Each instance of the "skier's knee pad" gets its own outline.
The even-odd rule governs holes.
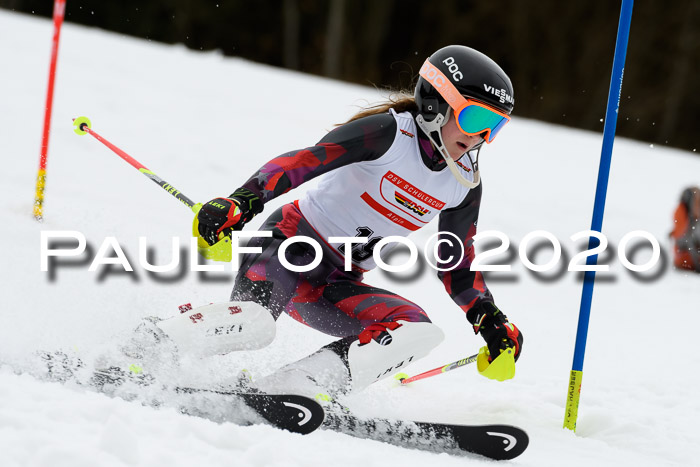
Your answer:
[[[199,307],[174,317],[158,322],[158,326],[177,346],[181,354],[190,354],[201,357],[211,356],[241,350],[254,350],[262,348],[268,345],[274,340],[276,332],[275,321],[270,312],[257,303],[251,302],[225,302]]]
[[[353,391],[360,390],[375,382],[390,376],[401,370],[409,364],[425,356],[444,340],[444,334],[439,327],[429,322],[411,322],[397,321],[402,325],[391,331],[386,331],[391,335],[391,339],[381,339],[381,343],[373,339],[366,344],[362,344],[357,340],[351,343],[347,351],[347,362],[350,372]]]

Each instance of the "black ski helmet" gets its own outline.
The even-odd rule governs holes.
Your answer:
[[[512,112],[514,105],[513,88],[509,77],[492,59],[480,52],[469,47],[458,45],[451,45],[440,49],[431,55],[428,59],[430,63],[441,71],[452,83],[463,96],[470,97],[493,107],[507,114]],[[448,104],[431,84],[421,76],[415,87],[415,100],[420,113],[428,121],[432,121],[438,114],[442,114],[447,121]]]
[[[436,69],[450,82],[459,94],[476,100],[507,114],[511,114],[514,104],[513,91],[511,81],[504,71],[492,60],[485,55],[473,49],[464,46],[452,45],[440,49],[430,56],[421,69],[421,74],[431,79],[431,71],[435,75],[432,79],[438,85]],[[450,119],[450,106],[435,87],[421,75],[417,83],[415,91],[415,99],[418,109],[418,113],[415,118],[417,126],[426,134],[438,153],[442,156],[451,172],[460,184],[471,189],[478,186],[481,179],[478,163],[479,152],[484,140],[479,143],[462,156],[466,156],[471,169],[465,169],[463,163],[459,168],[446,148],[442,136],[442,128]],[[446,86],[443,92],[451,93],[450,87]]]

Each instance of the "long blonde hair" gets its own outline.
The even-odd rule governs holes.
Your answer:
[[[344,123],[349,123],[364,117],[385,113],[392,109],[397,113],[418,110],[414,97],[406,92],[397,92],[390,95],[386,101],[367,107],[361,110]]]

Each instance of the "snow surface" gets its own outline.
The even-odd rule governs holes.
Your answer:
[[[62,31],[50,147],[44,224],[35,223],[31,215],[43,117],[52,22],[0,10],[0,131],[2,220],[0,283],[3,289],[0,340],[0,466],[184,466],[188,465],[287,466],[488,465],[482,458],[467,459],[408,450],[325,431],[303,437],[264,426],[243,427],[212,422],[93,393],[76,386],[42,382],[25,374],[18,375],[38,349],[68,349],[88,353],[127,334],[145,315],[171,316],[182,303],[204,304],[227,299],[233,273],[209,275],[221,279],[204,281],[189,271],[179,280],[159,282],[138,266],[138,236],[146,235],[165,261],[173,235],[187,241],[192,214],[93,139],[73,134],[71,118],[89,115],[93,128],[196,201],[230,193],[265,161],[281,153],[313,144],[327,131],[367,103],[383,98],[376,90],[264,66],[210,52],[200,53],[66,23]],[[618,138],[615,145],[604,226],[609,242],[611,273],[597,275],[577,433],[561,429],[581,292],[581,281],[575,272],[532,274],[515,255],[511,273],[491,273],[488,283],[499,305],[525,333],[524,351],[514,379],[503,384],[480,377],[472,366],[398,389],[390,380],[380,383],[347,401],[357,412],[416,419],[470,423],[510,423],[527,429],[531,447],[511,464],[524,466],[653,465],[697,465],[698,376],[699,276],[670,269],[667,236],[679,194],[687,185],[700,183],[700,158],[693,154]],[[511,124],[481,156],[485,188],[479,229],[506,232],[515,247],[528,232],[545,229],[558,237],[566,254],[562,265],[582,246],[568,239],[573,233],[589,229],[602,135],[525,120],[516,116]],[[402,283],[377,270],[366,277],[369,283],[395,291],[422,305],[447,336],[445,342],[428,357],[407,369],[411,375],[470,355],[481,345],[430,270]],[[284,316],[279,319],[277,340],[267,349],[189,362],[181,377],[201,386],[223,381],[245,368],[260,376],[333,340]],[[89,258],[76,267],[59,267],[54,281],[39,268],[40,231],[79,230],[96,249],[107,235],[116,237],[137,271],[129,274],[88,273]],[[662,263],[642,281],[623,268],[613,252],[625,233],[639,229],[652,233],[662,244]],[[299,189],[269,204],[267,212],[299,196]],[[434,225],[410,237],[419,244],[437,230]],[[532,259],[543,264],[551,256],[546,248]],[[641,249],[634,262],[645,263],[650,249]],[[266,216],[259,216],[250,228],[257,228]],[[642,73],[630,62],[627,73]]]

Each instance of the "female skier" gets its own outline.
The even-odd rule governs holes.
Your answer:
[[[245,254],[230,299],[260,303],[276,320],[282,312],[313,328],[341,339],[255,383],[260,390],[293,392],[313,397],[319,393],[339,393],[363,388],[400,370],[403,366],[426,355],[443,340],[443,333],[431,322],[424,308],[394,293],[363,283],[363,274],[374,267],[373,248],[383,237],[408,235],[438,216],[440,239],[453,241],[440,243],[439,258],[464,258],[457,264],[446,263],[438,274],[447,292],[488,346],[491,360],[507,348],[513,348],[517,360],[524,340],[517,327],[497,308],[481,274],[470,270],[482,189],[478,167],[478,153],[484,143],[491,143],[509,119],[514,104],[511,80],[497,64],[482,53],[464,46],[452,45],[436,51],[422,66],[414,94],[362,111],[309,148],[289,152],[269,161],[228,197],[217,198],[204,205],[198,215],[199,234],[211,245],[243,226],[262,211],[266,203],[309,180],[325,174],[318,187],[272,213],[262,229],[273,232],[271,237],[252,239],[247,245],[262,248],[262,254]],[[309,272],[295,272],[283,267],[277,255],[281,242],[296,235],[310,237],[323,247],[322,263]],[[309,243],[296,242],[287,251],[287,260],[295,265],[308,265],[317,255]],[[366,242],[334,241],[330,237],[363,237]],[[344,268],[347,255],[352,259],[351,271]]]

